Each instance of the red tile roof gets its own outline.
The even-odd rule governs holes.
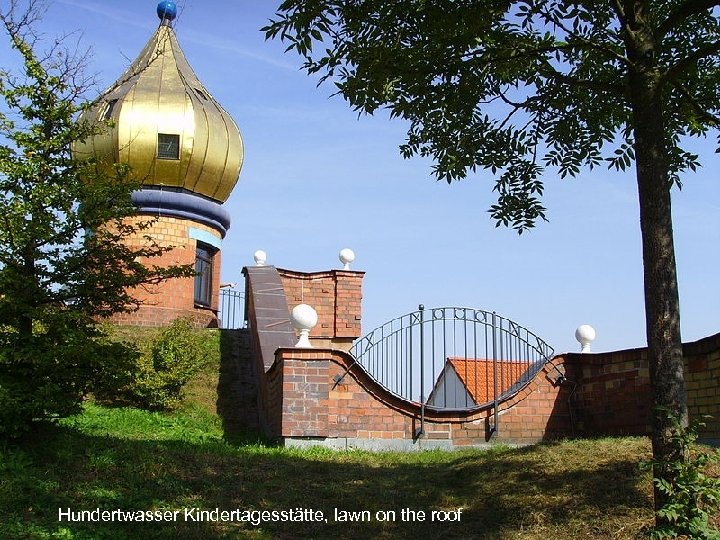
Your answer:
[[[448,364],[452,367],[476,404],[479,405],[494,400],[494,383],[493,360],[487,359],[475,359],[455,358],[451,357],[447,359]],[[528,368],[526,363],[514,361],[497,361],[498,379],[498,396],[509,389],[513,384],[517,383]]]

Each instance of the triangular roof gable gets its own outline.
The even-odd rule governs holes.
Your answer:
[[[482,359],[449,357],[445,368],[450,367],[457,375],[461,382],[465,387],[475,403],[479,405],[494,400],[495,376],[492,359]],[[498,382],[498,397],[518,382],[527,370],[527,365],[523,362],[508,360],[497,360]]]

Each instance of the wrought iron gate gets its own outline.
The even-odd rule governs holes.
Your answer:
[[[494,403],[497,416],[497,403],[521,390],[553,354],[553,349],[536,335],[518,324],[493,312],[463,307],[443,307],[426,309],[421,304],[418,310],[389,321],[356,341],[350,352],[359,364],[380,384],[396,396],[421,404],[423,412],[426,406],[441,409],[474,409]]]
[[[227,329],[237,329],[245,326],[245,295],[243,291],[232,288],[221,288],[219,296],[219,311],[218,315],[220,328]]]

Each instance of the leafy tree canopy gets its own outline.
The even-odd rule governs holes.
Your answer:
[[[673,463],[685,459],[672,444],[673,428],[661,406],[688,424],[671,207],[671,187],[680,184],[681,174],[698,166],[698,157],[686,148],[688,138],[706,135],[720,126],[720,0],[394,0],[285,0],[264,30],[269,38],[279,37],[304,58],[306,70],[336,84],[339,92],[359,111],[371,113],[381,108],[409,122],[408,138],[401,147],[404,156],[420,155],[434,158],[436,176],[451,182],[481,168],[498,175],[494,188],[499,200],[489,209],[494,220],[523,232],[545,217],[542,177],[549,167],[561,176],[576,176],[582,168],[606,165],[622,171],[635,162],[640,208],[648,356],[655,409],[653,421],[653,451],[657,463]],[[656,477],[671,485],[680,485],[672,468],[656,466]],[[655,489],[656,509],[662,509],[668,494]]]
[[[406,157],[418,154],[434,158],[436,177],[449,181],[462,178],[476,169],[487,169],[497,176],[498,203],[491,208],[492,218],[521,232],[546,215],[540,200],[543,190],[542,176],[547,167],[557,168],[561,177],[577,175],[583,166],[592,168],[605,164],[616,169],[627,169],[635,158],[635,124],[632,87],[638,78],[648,78],[659,97],[664,128],[666,170],[670,179],[679,185],[681,172],[698,166],[698,156],[682,147],[686,136],[700,136],[717,127],[720,102],[720,25],[715,8],[720,2],[707,0],[673,1],[592,0],[577,2],[558,0],[481,1],[477,0],[400,0],[396,1],[286,0],[279,8],[276,19],[265,28],[268,37],[279,37],[305,58],[305,69],[335,82],[340,93],[358,110],[373,114],[379,107],[410,122],[406,143],[400,148]]]
[[[57,43],[46,53],[39,54],[32,26],[38,12],[35,1],[23,12],[14,0],[7,11],[0,11],[0,21],[23,63],[24,73],[13,74],[0,70],[0,275],[0,436],[18,434],[33,420],[61,416],[75,412],[93,382],[104,375],[110,363],[117,360],[117,346],[102,341],[96,321],[115,312],[135,309],[137,302],[131,295],[131,288],[173,277],[192,275],[191,267],[160,268],[146,262],[166,250],[149,241],[145,247],[132,246],[124,240],[149,224],[134,226],[124,219],[136,213],[129,196],[136,185],[126,167],[118,166],[112,179],[99,173],[94,160],[78,161],[72,156],[71,145],[107,128],[78,120],[79,114],[90,105],[81,100],[90,83],[81,70],[85,57],[75,55]]]

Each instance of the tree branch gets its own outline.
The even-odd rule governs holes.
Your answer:
[[[13,41],[20,39],[28,42],[32,45],[37,40],[37,36],[32,28],[42,17],[47,8],[46,3],[42,0],[29,0],[28,4],[24,10],[20,9],[20,0],[10,0],[9,5],[4,11],[0,11],[0,20]]]
[[[625,25],[625,10],[620,0],[612,0],[612,7],[615,12],[621,27]]]
[[[699,60],[706,57],[714,55],[720,52],[720,42],[712,42],[696,50],[691,54],[675,63],[675,64],[667,69],[663,75],[663,80],[672,82],[673,81],[688,68],[695,64]]]
[[[671,30],[691,16],[708,10],[714,7],[720,6],[720,0],[687,0],[674,9],[660,25],[657,30],[656,39],[658,42]]]
[[[585,38],[566,26],[560,19],[550,12],[548,11],[538,13],[547,23],[555,25],[572,38],[576,40],[584,46],[579,46],[568,43],[568,48],[576,48],[580,50],[590,50],[603,53],[625,65],[630,66],[631,64],[630,60],[615,50],[611,48]]]
[[[549,47],[545,47],[523,50],[519,53],[515,51],[510,55],[505,56],[497,55],[488,55],[488,51],[475,51],[464,54],[463,56],[465,60],[470,60],[472,56],[473,58],[488,64],[525,57],[533,56],[542,57],[549,53],[566,50],[575,50],[579,48],[576,45],[566,44]],[[577,79],[559,72],[548,63],[546,65],[549,71],[545,76],[553,78],[570,86],[575,86],[615,93],[624,93],[624,86],[601,82],[589,79]],[[623,61],[627,61],[623,56]]]
[[[595,90],[621,95],[625,95],[625,87],[620,84],[612,84],[590,79],[579,79],[559,72],[551,68],[552,72],[548,74],[549,77],[554,79],[559,82],[568,86],[585,88]]]
[[[527,103],[531,100],[529,99],[521,103],[514,102],[507,98],[501,90],[498,94],[499,98],[508,105],[512,107],[512,110],[499,125],[498,130],[502,130],[509,121],[510,121],[514,114],[520,110],[524,110],[527,106]]]
[[[709,123],[716,127],[720,126],[720,117],[706,110],[695,98],[685,86],[676,81],[671,81],[672,86],[677,89],[692,107],[699,116]]]

